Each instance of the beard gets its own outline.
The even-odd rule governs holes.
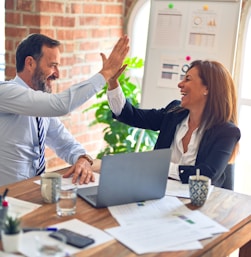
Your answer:
[[[56,79],[53,75],[47,78],[44,75],[40,67],[36,67],[36,68],[32,77],[32,84],[35,90],[39,90],[44,92],[51,93],[52,91],[51,87],[48,84],[47,86],[47,81],[54,80]]]

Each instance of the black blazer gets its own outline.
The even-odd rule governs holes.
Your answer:
[[[206,131],[205,131],[200,143],[196,159],[195,166],[189,166],[179,165],[179,175],[182,183],[188,183],[188,179],[190,175],[196,175],[196,169],[199,168],[202,174],[211,178],[212,184],[221,187],[226,179],[225,169],[227,165],[233,150],[240,137],[240,129],[230,122],[219,125],[217,125]],[[177,126],[189,113],[188,109],[177,112],[171,111],[180,105],[180,101],[175,100],[165,107],[167,108],[146,110],[135,108],[127,100],[121,114],[117,117],[113,114],[114,118],[124,123],[134,127],[159,131],[159,134],[154,149],[169,148],[173,141]]]

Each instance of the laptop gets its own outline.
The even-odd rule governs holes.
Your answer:
[[[100,208],[130,203],[162,198],[165,194],[167,183],[170,162],[171,154],[171,149],[160,149],[157,150],[142,152],[124,153],[104,156],[102,160],[100,175],[99,185],[94,187],[80,188],[77,191],[78,196],[82,198],[94,207],[96,208]]]

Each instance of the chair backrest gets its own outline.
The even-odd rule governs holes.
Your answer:
[[[235,165],[233,164],[228,164],[224,172],[226,176],[226,178],[222,186],[222,188],[228,189],[230,190],[234,190],[234,177]]]

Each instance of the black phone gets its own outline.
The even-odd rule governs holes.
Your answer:
[[[92,244],[96,241],[95,240],[87,236],[82,235],[67,229],[59,229],[58,231],[50,233],[49,236],[59,240],[61,241],[62,239],[62,234],[66,239],[66,243],[70,245],[74,246],[78,248],[83,248]]]

